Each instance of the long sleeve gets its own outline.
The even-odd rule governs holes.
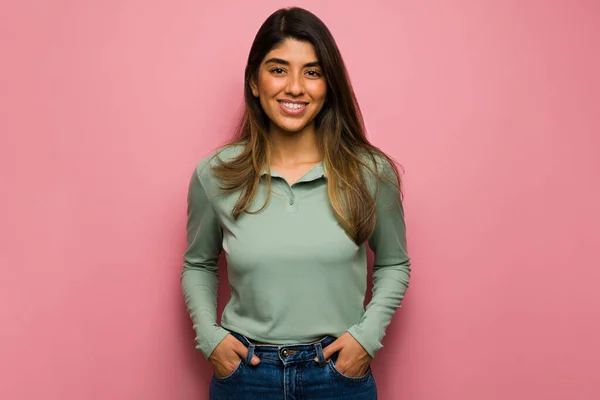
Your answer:
[[[348,329],[349,333],[359,342],[372,357],[383,346],[381,342],[396,310],[400,307],[409,283],[410,273],[410,258],[407,253],[406,244],[406,232],[403,207],[398,188],[384,179],[379,179],[379,193],[376,203],[376,227],[368,242],[375,256],[373,271],[373,290],[371,299],[360,322]],[[383,175],[393,180],[394,176],[389,164],[385,163],[383,167]]]
[[[200,178],[201,163],[194,171],[190,181],[187,202],[187,249],[184,254],[184,260],[181,281],[186,306],[193,323],[193,327],[196,333],[196,348],[201,351],[207,359],[216,346],[224,339],[228,332],[217,324],[216,302],[219,279],[217,261],[222,248],[222,231],[215,213]]]

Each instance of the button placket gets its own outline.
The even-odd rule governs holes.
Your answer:
[[[298,205],[297,196],[292,186],[287,185],[286,189],[288,194],[287,204],[286,208],[289,213],[296,213],[298,210]]]

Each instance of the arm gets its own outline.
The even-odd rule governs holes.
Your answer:
[[[376,201],[376,227],[368,242],[375,255],[373,271],[373,295],[360,322],[349,328],[348,332],[360,343],[372,358],[382,346],[382,340],[396,310],[400,307],[409,283],[410,273],[410,258],[407,253],[404,212],[399,190],[396,186],[384,179],[379,178],[379,192]],[[387,162],[383,167],[383,175],[393,180],[395,176]]]
[[[224,339],[228,332],[217,324],[216,310],[217,292],[219,280],[217,260],[222,249],[222,231],[215,213],[201,181],[199,173],[202,167],[199,163],[190,179],[187,202],[187,249],[184,254],[184,260],[181,281],[186,306],[191,318],[196,335],[196,348],[201,351],[207,359],[218,344]]]

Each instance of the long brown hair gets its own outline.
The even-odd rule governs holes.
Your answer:
[[[325,104],[315,119],[315,128],[318,146],[324,156],[324,163],[327,174],[328,195],[334,214],[350,238],[358,245],[368,239],[375,227],[375,201],[369,192],[365,174],[365,168],[380,177],[377,159],[388,163],[394,176],[383,177],[400,188],[401,183],[398,169],[394,161],[382,151],[367,140],[362,115],[340,52],[332,35],[326,26],[317,16],[302,8],[293,7],[276,10],[261,26],[252,44],[245,72],[245,84],[244,89],[245,109],[236,129],[234,139],[228,145],[240,145],[244,148],[234,159],[222,161],[212,169],[221,182],[221,189],[227,193],[240,191],[240,195],[231,213],[236,220],[242,213],[258,213],[265,207],[269,200],[257,211],[250,211],[249,207],[258,189],[263,167],[270,165],[269,118],[261,107],[259,99],[254,97],[250,85],[251,80],[257,78],[258,68],[269,51],[288,38],[309,42],[313,45],[327,83],[327,92]],[[267,183],[270,194],[271,178],[268,174]]]

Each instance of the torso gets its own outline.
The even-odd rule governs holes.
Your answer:
[[[236,219],[230,214],[240,193],[223,193],[219,188],[219,181],[208,166],[201,169],[200,178],[223,236],[218,243],[225,253],[231,297],[223,311],[221,321],[222,327],[239,333],[260,343],[278,346],[286,344],[309,342],[327,335],[338,336],[361,319],[364,312],[364,297],[366,290],[367,260],[366,244],[357,245],[347,234],[337,219],[329,202],[326,172],[323,164],[319,163],[303,163],[293,168],[284,168],[280,165],[271,165],[271,189],[261,181],[248,209],[253,213],[245,213]],[[227,149],[224,160],[230,159],[235,153],[234,149]],[[205,163],[212,161],[208,156]]]

